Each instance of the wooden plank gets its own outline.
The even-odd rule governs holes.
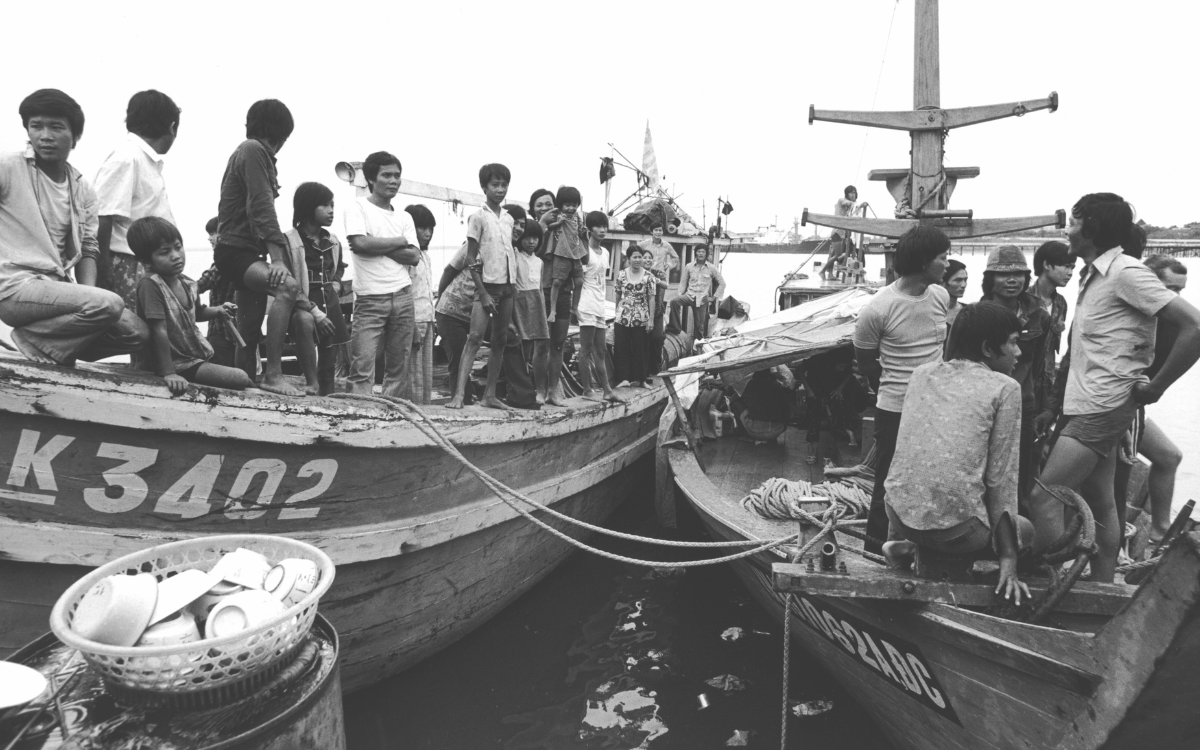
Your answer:
[[[936,603],[954,606],[988,606],[999,602],[994,585],[950,583],[919,578],[881,568],[850,575],[834,573],[808,572],[804,566],[776,562],[774,566],[774,585],[778,591],[837,597]],[[1066,612],[1079,612],[1088,614],[1115,615],[1130,601],[1133,588],[1119,584],[1078,582],[1056,608]],[[1046,591],[1046,585],[1040,578],[1025,581],[1035,597]]]
[[[932,219],[882,219],[855,217],[844,217],[812,213],[805,209],[802,215],[802,225],[810,223],[842,230],[896,239],[919,224],[936,226],[952,239],[961,239],[1001,234],[1048,226],[1065,226],[1065,212],[1048,215],[1009,218],[957,219],[944,218]]]
[[[895,168],[891,169],[874,169],[869,171],[867,180],[876,181],[885,181],[905,178],[910,174],[910,170],[906,168]],[[981,172],[980,167],[945,167],[943,171],[949,179],[971,179],[979,176]]]
[[[810,107],[809,122],[820,121],[906,131],[941,131],[1016,116],[1021,116],[1030,112],[1046,109],[1056,111],[1059,97],[1053,91],[1049,97],[1038,99],[961,108],[896,111],[872,111],[820,110]]]

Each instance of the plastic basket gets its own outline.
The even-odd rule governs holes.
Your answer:
[[[243,534],[211,536],[156,546],[107,563],[80,579],[59,598],[50,615],[51,630],[65,644],[78,650],[92,668],[107,682],[129,690],[185,693],[211,690],[252,677],[289,656],[300,645],[312,626],[320,596],[328,590],[336,573],[331,559],[317,547],[281,536]],[[70,628],[80,600],[97,583],[110,575],[152,573],[160,581],[176,572],[194,567],[208,572],[223,555],[240,547],[253,550],[276,562],[287,557],[312,560],[318,566],[319,580],[313,592],[278,616],[258,626],[230,636],[175,646],[135,647],[114,647],[81,637]]]

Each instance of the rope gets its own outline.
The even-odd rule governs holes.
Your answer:
[[[815,484],[802,480],[793,481],[774,477],[766,480],[741,500],[742,507],[757,513],[765,518],[795,520],[801,520],[816,523],[813,516],[802,507],[803,503],[826,502],[844,508],[837,517],[845,516],[847,509],[852,517],[864,515],[870,508],[870,496],[856,485],[838,482],[826,482]]]
[[[506,486],[467,460],[440,430],[417,406],[404,399],[350,394],[331,394],[336,398],[362,399],[389,407],[408,410],[411,422],[436,445],[474,474],[503,501],[528,520],[548,532],[575,547],[615,561],[648,567],[675,568],[717,564],[752,556],[799,540],[799,533],[772,541],[748,540],[729,542],[687,542],[658,539],[618,532],[593,525],[551,509]],[[758,545],[751,549],[728,556],[694,561],[650,561],[619,555],[587,545],[532,515],[517,503],[514,499],[576,526],[622,539],[666,546],[704,548]],[[806,552],[821,536],[816,536],[803,547],[800,554]]]
[[[899,0],[894,3],[893,11],[886,38],[876,83],[875,91],[873,95],[870,111],[874,111],[880,86],[887,54],[890,43],[890,38],[894,24],[894,21],[899,4]],[[867,139],[871,129],[866,127],[864,137],[859,159],[854,174],[856,178],[860,173],[862,160],[865,154]]]

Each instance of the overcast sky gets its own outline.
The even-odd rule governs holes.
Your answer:
[[[885,216],[892,202],[881,183],[867,183],[870,168],[908,167],[907,134],[806,121],[809,103],[826,109],[911,108],[913,0],[863,0],[709,3],[586,2],[553,3],[273,2],[106,2],[15,3],[5,9],[7,60],[0,98],[0,149],[21,149],[25,138],[16,109],[23,96],[40,87],[61,88],[82,103],[88,124],[72,160],[90,178],[122,134],[128,96],[147,87],[167,92],[183,109],[179,139],[168,157],[167,180],[174,213],[189,244],[203,241],[203,224],[216,210],[220,178],[228,155],[244,136],[245,111],[256,98],[281,98],[295,114],[296,130],[280,154],[280,218],[289,221],[292,190],[303,180],[322,180],[346,200],[353,194],[333,176],[333,164],[382,149],[399,155],[408,178],[476,191],[478,166],[500,160],[513,170],[512,196],[525,200],[534,188],[575,184],[591,209],[604,203],[596,171],[611,142],[639,165],[646,120],[651,126],[664,183],[697,218],[705,200],[710,224],[718,195],[734,203],[731,229],[746,232],[776,220],[786,225],[806,207],[825,214],[849,182]],[[1058,90],[1061,108],[952,131],[946,146],[947,166],[979,166],[981,177],[960,183],[951,207],[974,209],[978,217],[1036,215],[1067,207],[1085,191],[1110,190],[1123,194],[1149,223],[1171,225],[1200,219],[1190,179],[1196,164],[1196,5],[1162,0],[1138,2],[946,0],[941,7],[942,106],[951,107],[1039,98]],[[445,208],[433,205],[446,241],[462,234]],[[632,173],[621,169],[613,189],[614,202],[634,189]]]

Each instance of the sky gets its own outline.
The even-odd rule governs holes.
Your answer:
[[[911,109],[913,0],[863,0],[713,3],[575,2],[559,4],[456,2],[187,2],[65,2],[51,6],[23,3],[5,9],[6,22],[27,33],[6,35],[6,59],[25,61],[0,76],[0,150],[20,149],[26,140],[16,108],[24,96],[41,87],[61,88],[81,102],[88,123],[71,161],[89,178],[124,134],[124,110],[131,94],[152,87],[168,93],[182,109],[180,132],[165,171],[173,211],[188,244],[204,243],[203,223],[216,212],[220,179],[228,156],[244,136],[245,111],[258,98],[280,98],[292,109],[297,128],[279,155],[281,220],[288,223],[294,186],[311,179],[326,183],[345,202],[354,191],[334,176],[334,164],[386,149],[400,157],[407,178],[476,192],[479,166],[497,160],[513,170],[510,196],[525,200],[535,188],[573,184],[582,191],[586,210],[604,206],[597,172],[610,143],[639,165],[648,121],[664,183],[689,213],[712,222],[718,196],[735,205],[728,228],[744,233],[775,222],[786,226],[806,208],[827,214],[848,183],[884,217],[893,204],[882,183],[866,181],[869,169],[908,167],[908,134],[825,123],[807,124],[807,109]],[[1188,175],[1197,162],[1194,32],[1200,5],[1157,0],[1135,3],[1082,0],[945,1],[940,8],[942,107],[955,107],[1041,98],[1057,90],[1061,108],[951,131],[946,146],[946,166],[980,166],[981,177],[960,182],[950,207],[974,209],[976,217],[1037,216],[1067,207],[1085,192],[1108,190],[1123,194],[1150,224],[1171,225],[1200,220]],[[437,243],[458,243],[464,219],[443,205],[431,205],[440,222]],[[633,172],[621,168],[611,190],[614,204],[635,189]]]

